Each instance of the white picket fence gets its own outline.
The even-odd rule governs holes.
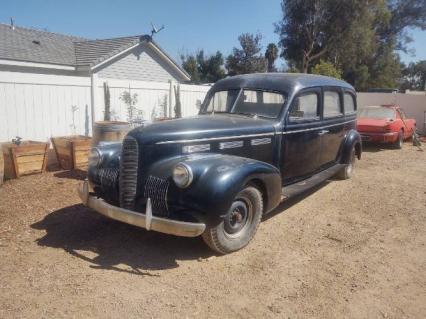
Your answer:
[[[51,137],[78,134],[91,135],[91,79],[86,77],[40,74],[0,71],[0,142],[9,141],[17,135],[25,139],[45,141]],[[97,83],[94,114],[95,120],[102,120],[104,115],[103,81],[107,81],[110,88],[112,116],[114,120],[127,120],[126,106],[120,98],[122,92],[130,90],[131,94],[137,93],[137,101],[136,106],[144,120],[150,120],[154,118],[173,115],[175,103],[174,86],[177,84],[151,82],[131,81],[98,78]],[[358,93],[358,103],[360,108],[366,105],[392,103],[396,102],[401,105],[409,117],[415,118],[419,132],[426,133],[426,95],[416,96],[405,94]],[[210,86],[188,85],[180,84],[180,93],[183,117],[197,114],[197,100],[203,100]]]
[[[9,141],[16,136],[32,140],[45,141],[54,136],[60,136],[76,134],[91,135],[91,79],[86,77],[20,73],[0,71],[0,142]],[[141,115],[144,120],[150,120],[154,117],[170,116],[174,111],[175,101],[174,88],[177,84],[106,79],[98,78],[97,84],[94,114],[95,120],[102,120],[104,115],[103,82],[107,81],[110,88],[112,117],[117,120],[127,120],[126,104],[119,98],[123,91],[130,90],[131,94],[137,93],[136,108],[141,111]],[[210,86],[184,85],[180,84],[180,93],[183,117],[197,114],[197,100],[203,100]]]

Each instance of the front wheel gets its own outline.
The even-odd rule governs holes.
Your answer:
[[[246,246],[255,235],[263,213],[263,204],[262,195],[258,189],[252,186],[246,186],[243,190],[238,193],[231,206],[221,223],[216,226],[207,228],[202,235],[203,239],[210,248],[221,254],[227,254],[238,250]]]
[[[404,140],[404,133],[401,129],[398,134],[397,140],[395,141],[394,146],[397,149],[402,149]]]

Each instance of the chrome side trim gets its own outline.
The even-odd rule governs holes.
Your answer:
[[[221,142],[219,145],[219,149],[225,149],[238,148],[243,146],[243,141],[232,141],[228,142]]]
[[[334,124],[318,127],[311,128],[298,130],[291,131],[287,131],[280,133],[283,135],[296,133],[310,131],[319,130],[330,127],[347,124],[348,123],[354,122],[357,120],[355,119],[356,120],[347,121],[340,123]]]
[[[102,199],[89,194],[89,186],[87,180],[82,183],[84,184],[80,184],[78,190],[79,195],[84,205],[90,208],[105,216],[118,221],[139,227],[177,236],[194,237],[201,235],[207,226],[203,223],[186,222],[170,219],[157,217],[149,212],[149,208],[147,208],[147,214],[143,214],[109,204]]]
[[[184,145],[182,149],[183,153],[191,153],[196,152],[209,151],[210,149],[210,144],[201,144],[199,145]]]
[[[155,143],[158,144],[163,144],[184,143],[200,142],[209,141],[225,140],[234,139],[249,138],[254,137],[267,136],[271,136],[275,135],[274,131],[269,133],[252,134],[242,135],[229,136],[219,137],[206,138],[196,139],[176,140],[162,141]],[[313,128],[309,129],[299,130],[292,131],[279,133],[284,135],[286,134],[290,134],[299,132],[308,131],[326,128],[345,124],[349,123],[354,122],[357,120],[355,119],[353,120],[347,121],[340,123],[329,125]]]
[[[251,145],[253,146],[269,144],[271,143],[271,138],[263,138],[259,139],[252,139],[251,141]]]
[[[237,139],[254,137],[263,136],[272,136],[276,133],[272,132],[271,132],[269,133],[254,134],[242,135],[229,136],[219,137],[205,138],[197,139],[177,140],[163,141],[155,143],[158,144],[164,144],[183,143],[201,142],[208,141],[213,141],[231,139]]]

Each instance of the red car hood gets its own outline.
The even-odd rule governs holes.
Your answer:
[[[376,119],[364,118],[360,118],[358,119],[357,120],[357,130],[361,132],[381,132],[385,131],[385,127],[391,123],[393,123],[391,121],[384,119]]]

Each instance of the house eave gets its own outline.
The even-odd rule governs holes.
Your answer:
[[[16,60],[2,59],[0,59],[0,65],[14,66],[25,67],[41,68],[48,69],[62,70],[75,71],[76,67],[75,66],[67,65],[54,64],[37,62],[32,62]]]
[[[93,65],[89,66],[90,70],[93,71],[94,71],[105,64],[121,56],[128,52],[137,47],[140,43],[137,43],[129,47],[122,51],[121,51],[114,55],[108,58]]]
[[[179,67],[178,67],[174,61],[159,48],[152,42],[150,41],[146,43],[154,50],[172,67],[183,77],[185,81],[189,81],[191,80],[190,76]]]
[[[182,77],[184,81],[189,81],[191,80],[190,76],[186,73],[167,55],[152,42],[150,41],[146,41],[142,42],[139,42],[112,56],[102,61],[90,66],[78,66],[77,69],[80,70],[88,70],[88,69],[92,72],[96,72],[99,68],[111,61],[118,58],[123,55],[137,47],[142,43],[145,43],[153,50],[170,66]]]

